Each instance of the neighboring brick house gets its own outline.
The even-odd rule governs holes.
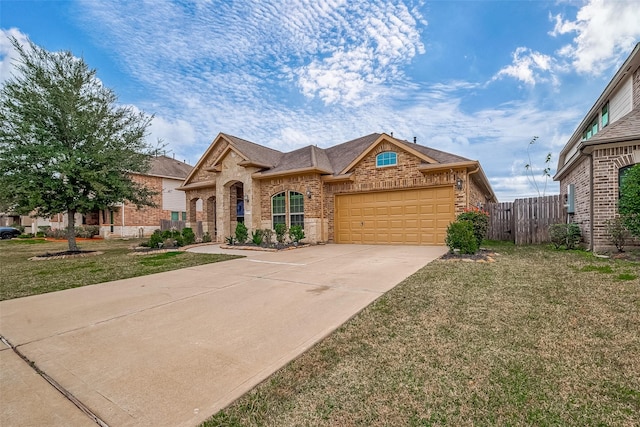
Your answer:
[[[139,209],[133,204],[124,202],[121,206],[117,206],[99,213],[99,219],[101,230],[101,235],[107,238],[116,237],[149,236],[155,230],[160,228],[161,220],[187,221],[186,202],[183,193],[177,189],[193,169],[192,166],[169,157],[161,155],[152,157],[150,170],[144,175],[132,174],[132,179],[136,182],[144,185],[151,190],[158,193],[153,199],[157,207],[144,207]],[[200,204],[197,208],[197,219],[202,217],[202,208]]]
[[[580,226],[583,238],[589,249],[595,251],[612,249],[605,222],[618,216],[619,185],[620,179],[628,168],[640,162],[640,43],[638,43],[594,104],[560,153],[557,172],[553,179],[560,182],[561,195],[566,199],[569,212],[569,219]]]
[[[160,228],[161,220],[186,220],[186,205],[184,194],[177,189],[192,170],[192,166],[169,157],[161,155],[152,157],[149,171],[145,174],[132,174],[132,178],[135,182],[143,184],[149,189],[158,193],[153,199],[157,207],[146,207],[138,209],[135,205],[126,202],[104,210],[84,215],[77,214],[76,225],[100,225],[100,236],[107,238],[116,237],[142,237],[149,236],[155,230]],[[67,223],[66,215],[60,214],[50,219],[49,225],[54,228],[65,228]],[[196,219],[202,219],[202,208],[199,204],[196,208]]]
[[[479,162],[399,139],[386,134],[372,134],[324,149],[312,145],[291,152],[285,153],[229,135],[220,133],[214,140],[180,188],[186,195],[188,220],[192,223],[197,220],[196,209],[198,203],[204,203],[204,228],[219,242],[232,235],[238,222],[244,222],[249,230],[273,228],[276,223],[304,226],[307,242],[414,244],[444,244],[447,225],[455,219],[455,215],[470,207],[482,207],[496,198]]]

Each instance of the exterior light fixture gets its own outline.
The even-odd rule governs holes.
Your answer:
[[[455,185],[456,189],[458,190],[462,190],[463,186],[463,181],[459,176],[456,180]]]
[[[307,198],[310,199],[312,198],[312,194],[309,188],[307,188],[306,193]]]
[[[249,196],[247,195],[245,195],[244,198],[245,203],[248,203],[249,201]]]

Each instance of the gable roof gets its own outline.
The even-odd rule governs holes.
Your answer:
[[[152,157],[150,161],[150,168],[146,175],[184,180],[189,175],[193,169],[193,166],[175,159],[163,155]]]

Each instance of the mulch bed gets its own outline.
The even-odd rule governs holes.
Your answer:
[[[47,253],[39,255],[29,258],[29,260],[39,261],[44,260],[65,259],[74,258],[78,258],[94,256],[100,255],[104,253],[100,251],[61,251],[63,252]]]
[[[255,245],[246,244],[242,245],[235,245],[221,244],[219,248],[226,249],[251,250],[256,251],[262,251],[275,252],[279,251],[286,250],[298,249],[310,246],[309,244],[300,244],[296,245],[290,244],[280,245],[276,245],[276,247],[266,247]]]

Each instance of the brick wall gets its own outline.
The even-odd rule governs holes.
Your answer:
[[[618,177],[620,168],[634,164],[640,161],[640,145],[637,141],[636,144],[621,147],[597,149],[592,153],[593,159],[593,200],[594,207],[593,218],[593,250],[611,249],[611,245],[606,228],[606,221],[618,217],[619,184]]]
[[[572,217],[572,221],[580,226],[583,238],[586,244],[590,245],[590,240],[591,209],[590,205],[591,201],[591,190],[590,183],[591,179],[590,170],[590,159],[586,157],[578,161],[572,170],[564,178],[560,180],[560,193],[563,200],[567,200],[567,188],[569,184],[574,184],[575,204],[575,213]]]

